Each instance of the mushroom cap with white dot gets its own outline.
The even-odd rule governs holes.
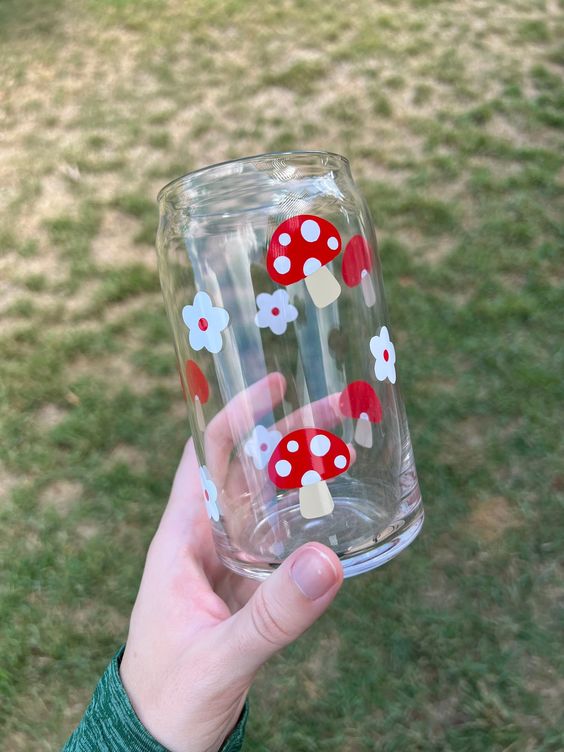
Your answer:
[[[282,246],[286,246],[290,244],[291,240],[291,236],[287,233],[281,233],[278,239],[278,241]]]
[[[312,485],[321,481],[321,477],[319,473],[313,470],[309,470],[304,473],[301,479],[301,485],[303,486]]]
[[[342,469],[346,466],[347,462],[347,458],[343,455],[337,455],[334,460],[334,464],[338,469]]]
[[[325,456],[330,449],[331,443],[328,437],[324,434],[320,434],[313,437],[310,442],[310,449],[312,453],[316,456],[321,457]]]
[[[292,472],[292,467],[290,463],[286,460],[278,460],[275,465],[275,469],[277,473],[280,477],[287,477]]]
[[[279,274],[283,275],[288,273],[291,267],[291,262],[288,256],[278,256],[274,259],[273,264],[274,268]]]
[[[297,441],[292,440],[287,443],[287,447],[288,451],[293,453],[297,451],[299,449],[299,445]]]
[[[314,273],[320,269],[322,265],[320,261],[316,258],[311,257],[307,259],[303,266],[303,271],[305,276],[309,276]]]
[[[339,246],[339,242],[337,238],[333,236],[331,236],[327,241],[327,246],[328,246],[330,250],[337,250],[338,246]]]
[[[320,225],[315,220],[309,219],[305,220],[301,226],[300,231],[303,238],[308,242],[313,242],[317,241],[321,233]]]

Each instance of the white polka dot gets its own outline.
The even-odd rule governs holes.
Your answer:
[[[337,455],[339,456],[335,457],[334,462],[335,466],[339,469],[343,469],[347,464],[347,458],[343,455]]]
[[[303,268],[304,276],[309,276],[318,270],[322,265],[318,259],[314,258],[310,258],[305,261]]]
[[[285,246],[289,245],[291,241],[291,236],[287,233],[281,233],[278,240],[280,244],[280,245]]]
[[[286,477],[290,474],[292,470],[292,466],[288,461],[284,460],[279,460],[275,465],[275,469],[277,473],[280,477]]]
[[[321,457],[327,454],[330,448],[330,441],[328,437],[322,434],[320,434],[313,437],[310,442],[310,449],[312,453],[316,456]]]
[[[300,231],[303,238],[308,242],[313,242],[317,241],[320,235],[321,231],[318,223],[314,220],[305,220],[301,226]]]
[[[339,242],[337,238],[333,236],[327,240],[327,246],[332,250],[336,250],[339,246]]]
[[[287,447],[288,451],[293,453],[297,451],[299,449],[299,445],[297,441],[292,440],[287,443]]]
[[[321,476],[316,471],[310,470],[304,473],[301,479],[301,485],[304,486],[311,485],[321,481]]]
[[[279,274],[283,275],[288,273],[291,267],[290,259],[286,256],[277,256],[274,260],[273,264],[274,268]]]

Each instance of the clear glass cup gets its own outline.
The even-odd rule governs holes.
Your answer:
[[[160,221],[157,242],[161,283],[200,467],[203,500],[212,523],[217,553],[228,567],[243,575],[262,580],[299,546],[309,541],[320,541],[338,553],[347,577],[369,570],[393,558],[415,538],[423,524],[423,509],[404,408],[396,376],[396,355],[387,314],[374,230],[367,206],[355,186],[347,159],[327,152],[290,152],[255,156],[204,168],[170,182],[159,194]]]

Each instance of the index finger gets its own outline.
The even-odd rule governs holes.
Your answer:
[[[237,394],[210,422],[206,429],[204,437],[206,458],[212,474],[222,484],[225,477],[230,456],[233,449],[252,429],[258,420],[270,412],[282,401],[286,388],[286,381],[283,375],[277,371],[269,374]]]

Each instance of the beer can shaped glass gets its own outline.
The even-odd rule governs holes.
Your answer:
[[[332,153],[304,151],[254,156],[207,167],[174,180],[159,193],[160,219],[157,242],[160,278],[198,460],[203,505],[211,521],[217,553],[227,567],[243,575],[262,580],[294,550],[308,541],[319,541],[337,552],[347,577],[367,571],[394,557],[414,539],[423,524],[423,509],[404,406],[399,389],[401,362],[388,317],[373,222],[344,157]]]

